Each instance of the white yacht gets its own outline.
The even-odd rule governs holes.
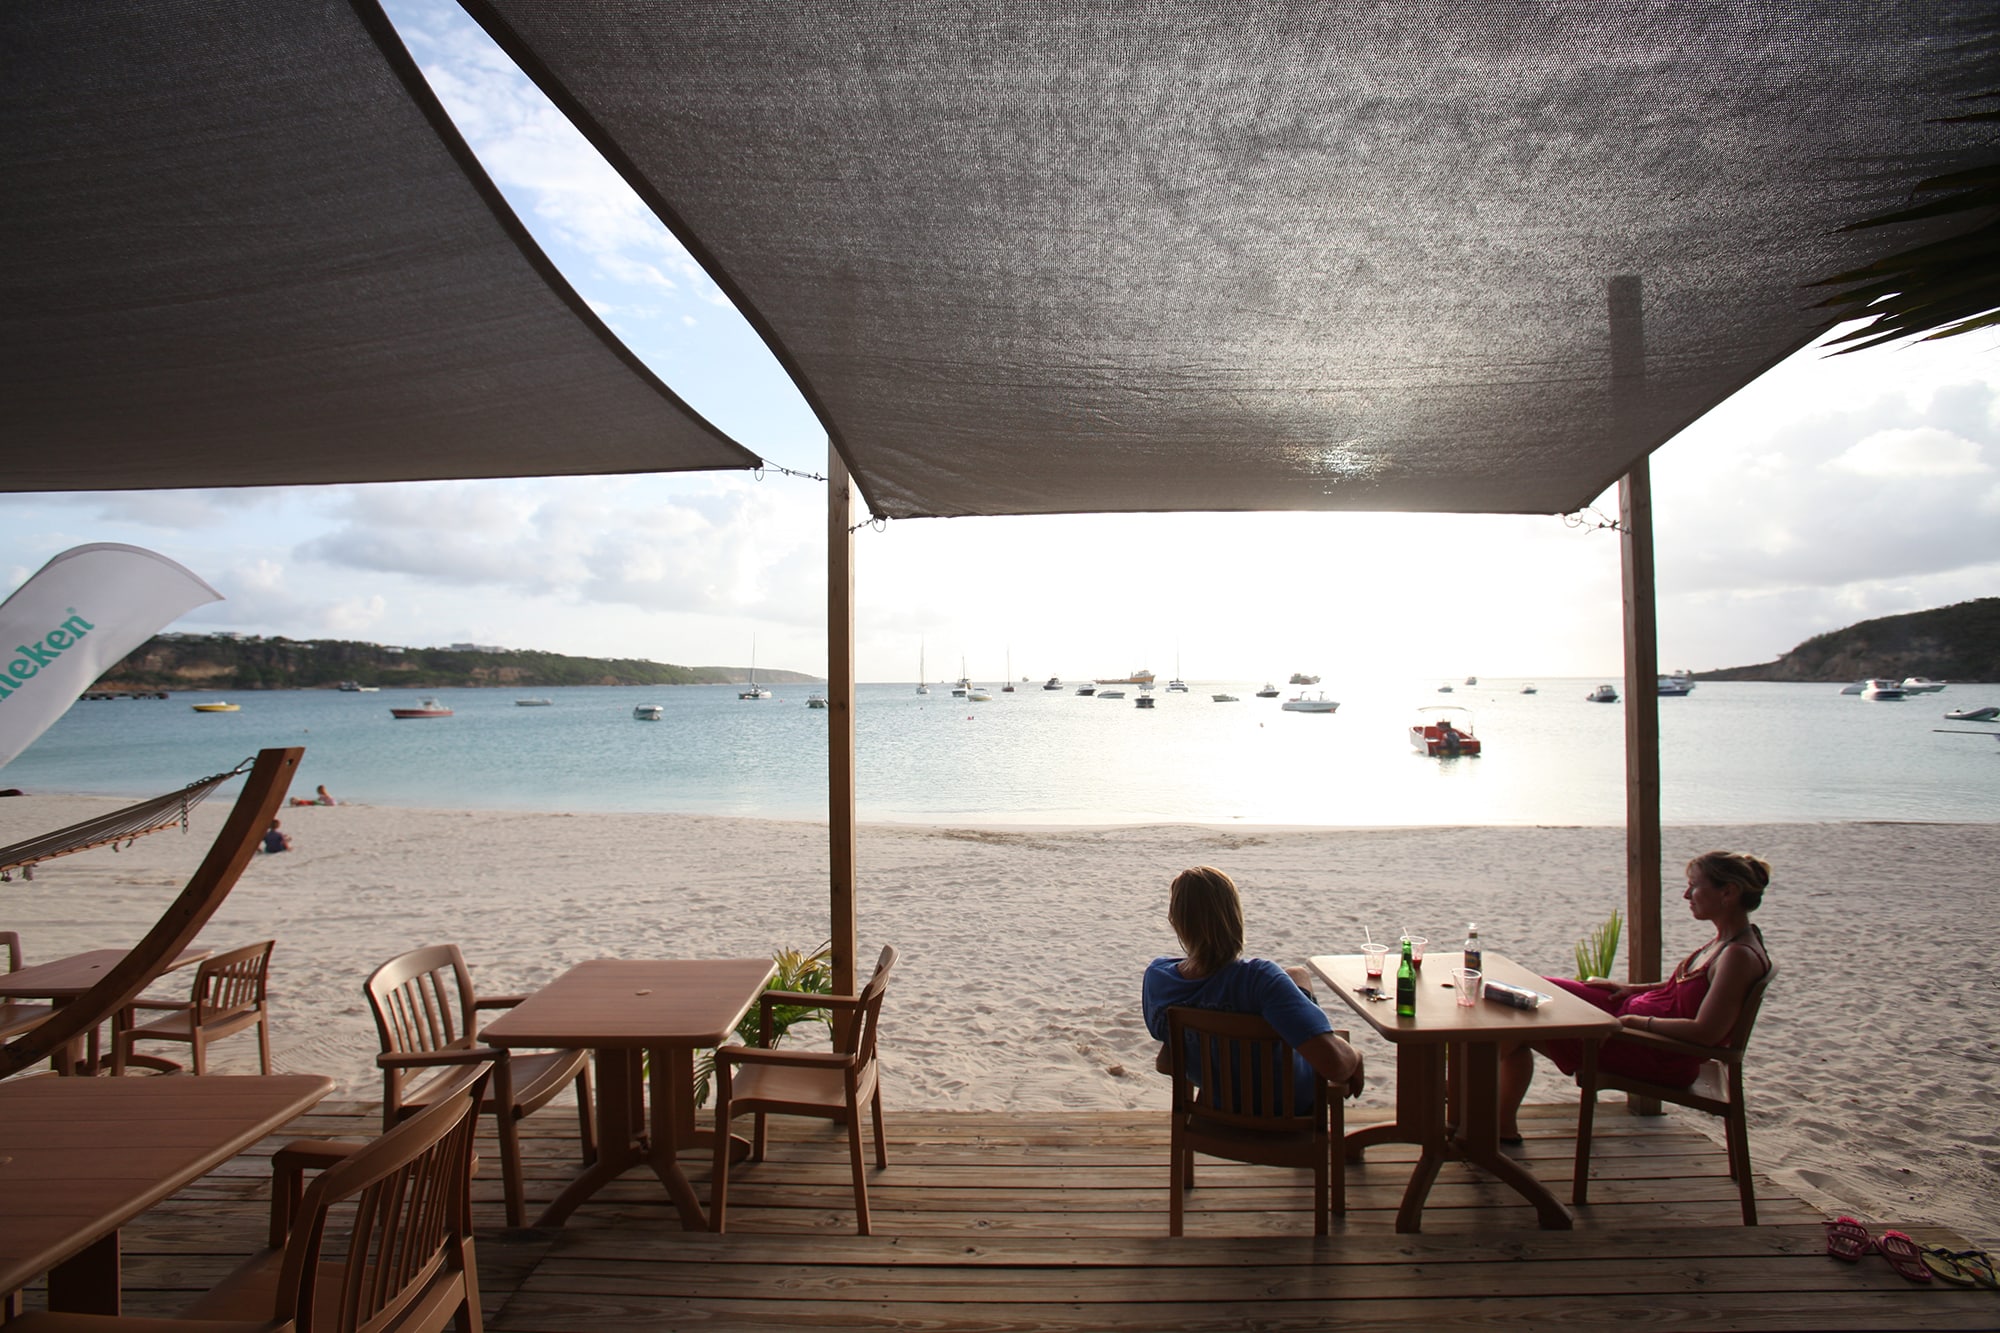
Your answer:
[[[1882,701],[1899,701],[1905,699],[1906,692],[1901,683],[1890,679],[1869,679],[1860,694],[1866,699]]]
[[[1332,714],[1340,706],[1338,701],[1327,699],[1322,691],[1317,697],[1309,699],[1302,693],[1298,696],[1285,701],[1280,707],[1284,711]]]
[[[632,711],[634,720],[653,722],[663,721],[663,707],[656,704],[636,705]]]
[[[1934,681],[1922,676],[1912,676],[1901,681],[1901,687],[1906,694],[1936,693],[1945,689],[1947,682]]]

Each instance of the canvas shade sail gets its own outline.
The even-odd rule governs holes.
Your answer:
[[[1765,0],[1737,4],[1583,0],[1419,0],[1367,5],[1304,3],[718,3],[711,0],[464,0],[465,4],[628,178],[756,323],[822,418],[874,513],[893,517],[1093,511],[1349,509],[1563,513],[1580,507],[1680,429],[1828,326],[1805,285],[1921,233],[1841,235],[1840,226],[1904,200],[1916,179],[1963,163],[1973,131],[1930,123],[1990,79],[1996,7],[1941,0]],[[1627,292],[1623,361],[1613,356],[1612,291]]]
[[[0,224],[0,402],[0,485],[9,490],[161,488],[744,468],[758,461],[671,394],[601,323],[534,245],[457,135],[373,0],[17,0],[0,8],[0,171],[7,183]]]

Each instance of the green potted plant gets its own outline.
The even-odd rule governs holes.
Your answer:
[[[830,939],[809,953],[796,948],[781,949],[774,954],[775,971],[764,989],[809,994],[832,994],[832,948]],[[790,1028],[802,1022],[830,1027],[829,1010],[799,1005],[781,1004],[772,1007],[772,1046],[781,1045]],[[694,1102],[697,1107],[705,1107],[711,1095],[714,1072],[714,1051],[700,1052],[694,1069]],[[744,1045],[757,1045],[760,1039],[761,1003],[751,1007],[736,1027],[736,1034]]]
[[[1577,942],[1575,946],[1576,975],[1579,980],[1598,978],[1609,979],[1616,961],[1622,926],[1622,913],[1615,908],[1607,920]]]

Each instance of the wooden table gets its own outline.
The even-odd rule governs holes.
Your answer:
[[[88,951],[0,975],[0,999],[48,999],[57,1011],[85,994],[129,953],[127,949],[109,948]],[[215,950],[204,946],[189,946],[167,964],[159,975],[206,960]],[[97,1063],[95,1030],[90,1037],[91,1050],[88,1057],[79,1057],[73,1041],[67,1054],[68,1072],[94,1071]],[[134,1054],[130,1062],[167,1071],[180,1069],[178,1064],[160,1057]]]
[[[120,1309],[119,1230],[125,1223],[314,1106],[333,1089],[332,1079],[316,1075],[125,1079],[21,1078],[0,1084],[0,1252],[0,1299],[47,1272],[50,1309],[116,1315]]]
[[[481,1030],[480,1040],[496,1047],[590,1048],[595,1058],[598,1160],[562,1191],[537,1220],[537,1226],[558,1225],[597,1190],[635,1166],[649,1165],[669,1192],[689,1230],[706,1230],[706,1216],[676,1156],[680,1148],[713,1144],[712,1133],[694,1130],[692,1076],[694,1052],[726,1043],[775,970],[770,958],[711,960],[596,960],[579,964]],[[642,1095],[650,1082],[650,1122],[645,1114]],[[650,1079],[641,1075],[649,1062]]]
[[[1618,1020],[1490,950],[1482,955],[1482,971],[1487,978],[1554,994],[1536,1010],[1520,1010],[1484,998],[1472,1007],[1460,1007],[1448,982],[1463,960],[1459,952],[1430,952],[1419,969],[1416,1017],[1397,1017],[1393,1001],[1367,1001],[1356,990],[1368,984],[1361,955],[1311,957],[1308,964],[1362,1019],[1397,1047],[1397,1111],[1395,1122],[1353,1130],[1345,1138],[1347,1160],[1358,1161],[1367,1145],[1412,1142],[1423,1148],[1396,1217],[1397,1232],[1419,1232],[1424,1203],[1444,1160],[1464,1160],[1482,1168],[1534,1203],[1543,1229],[1569,1229],[1573,1222],[1567,1209],[1522,1163],[1501,1153],[1498,1141],[1498,1074],[1500,1045],[1562,1038],[1598,1041],[1619,1031]],[[1395,983],[1393,957],[1380,984],[1393,994]]]

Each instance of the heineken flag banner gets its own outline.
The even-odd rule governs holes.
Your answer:
[[[125,544],[101,543],[75,547],[54,557],[0,606],[0,767],[10,762],[56,720],[100,676],[165,625],[196,607],[223,597],[188,569],[154,552]]]

